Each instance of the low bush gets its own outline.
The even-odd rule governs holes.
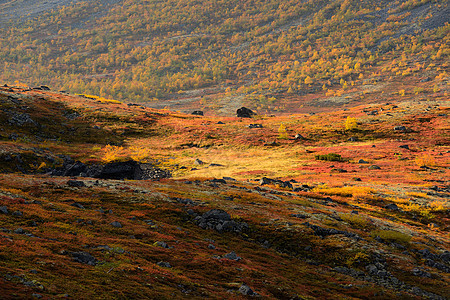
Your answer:
[[[334,161],[344,161],[344,160],[341,155],[334,153],[328,153],[330,154],[316,155],[315,158],[317,160]]]
[[[404,244],[408,244],[411,239],[411,236],[397,231],[391,230],[375,230],[371,232],[371,236],[375,238],[376,237],[378,237],[385,241],[392,242],[394,242]]]

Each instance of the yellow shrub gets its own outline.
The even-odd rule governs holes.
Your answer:
[[[288,134],[286,129],[284,125],[285,124],[281,124],[278,130],[279,134],[279,138],[282,139],[286,139],[288,138]]]
[[[418,166],[430,166],[428,167],[434,166],[436,165],[436,161],[434,157],[429,154],[426,154],[416,157],[415,161]]]
[[[109,162],[117,160],[120,158],[123,150],[123,147],[120,147],[111,145],[107,145],[101,150],[103,151],[103,155],[102,160],[106,162]]]
[[[345,123],[345,129],[348,130],[353,130],[357,128],[357,123],[356,118],[348,116]]]
[[[138,161],[142,161],[148,157],[149,155],[149,151],[147,148],[140,146],[133,146],[129,148],[130,156],[133,160]]]

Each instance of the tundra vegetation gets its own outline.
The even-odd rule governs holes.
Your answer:
[[[450,288],[449,210],[450,202],[449,45],[448,0],[355,1],[236,0],[204,1],[103,0],[81,1],[42,11],[51,1],[29,1],[29,11],[12,10],[11,1],[0,2],[0,62],[0,179],[0,299],[60,298],[87,299],[164,299],[185,298],[244,299],[249,297],[275,299],[447,299]]]

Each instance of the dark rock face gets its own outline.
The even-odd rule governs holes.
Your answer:
[[[225,211],[220,209],[214,209],[205,213],[201,216],[197,216],[194,221],[198,226],[204,229],[213,229],[219,232],[231,232],[240,233],[248,229],[248,225],[243,222],[239,222],[231,220],[231,216]]]
[[[249,109],[245,107],[242,107],[238,109],[236,113],[237,113],[237,117],[244,118],[250,118],[254,115],[256,115],[256,113]]]
[[[70,254],[74,260],[75,261],[80,263],[87,264],[93,266],[95,266],[98,262],[98,260],[90,254],[86,252],[73,252]]]
[[[119,180],[123,179],[140,180],[157,180],[163,178],[168,178],[171,176],[169,172],[155,167],[151,164],[147,164],[141,163],[131,160],[123,162],[115,162],[102,165],[87,165],[78,161],[65,160],[64,165],[60,168],[52,170],[50,174],[56,176],[76,176],[97,178],[104,179],[114,179]],[[78,185],[77,181],[68,181],[69,186],[79,187],[83,185]]]

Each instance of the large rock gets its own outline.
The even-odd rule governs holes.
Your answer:
[[[87,165],[78,161],[65,160],[64,165],[60,168],[52,170],[50,175],[61,176],[76,176],[97,178],[104,179],[115,179],[119,180],[123,179],[138,180],[157,180],[163,178],[168,178],[171,176],[170,172],[158,168],[151,164],[140,163],[133,160],[122,162],[114,162],[103,165]]]
[[[256,115],[256,113],[249,109],[245,107],[242,107],[238,109],[236,113],[237,113],[237,117],[246,118],[250,118],[254,115]]]
[[[240,222],[232,220],[230,215],[226,211],[219,209],[214,209],[205,213],[201,216],[197,216],[194,221],[198,226],[204,229],[213,229],[219,232],[231,232],[240,233],[248,229],[248,225],[244,222]]]
[[[90,254],[86,252],[72,252],[71,255],[74,260],[75,261],[81,263],[90,265],[95,266],[98,262],[98,260]]]

